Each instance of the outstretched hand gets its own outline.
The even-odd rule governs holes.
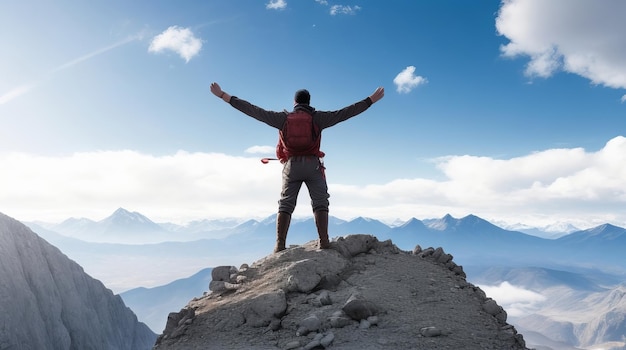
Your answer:
[[[373,104],[374,103],[375,103],[384,97],[384,88],[382,87],[378,87],[373,94],[369,96]]]
[[[215,82],[212,82],[210,86],[210,91],[216,96],[220,98],[222,97],[224,93],[221,88],[219,84]]]

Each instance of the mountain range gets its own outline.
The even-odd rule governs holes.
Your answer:
[[[87,221],[83,219],[69,219],[60,224],[26,223],[37,233],[61,249],[114,290],[121,291],[138,287],[154,287],[191,275],[204,268],[224,264],[235,265],[260,258],[273,249],[275,237],[275,215],[262,220],[234,221],[204,221],[202,225],[189,225],[189,231],[179,225],[154,223],[143,215],[120,208],[109,217],[99,222]],[[420,220],[413,218],[398,226],[390,226],[378,220],[360,217],[349,221],[331,217],[329,227],[331,237],[360,233],[372,234],[382,240],[391,239],[400,249],[411,250],[418,244],[422,246],[444,247],[466,266],[479,257],[482,263],[504,261],[509,265],[524,265],[530,260],[541,266],[558,268],[590,265],[623,272],[626,259],[621,249],[626,241],[626,229],[606,224],[589,229],[572,232],[555,239],[542,238],[517,231],[506,230],[474,215],[458,219],[448,215],[438,219]],[[301,244],[317,237],[314,219],[293,219],[287,238],[287,244]],[[122,270],[128,277],[124,279],[118,278]],[[579,253],[585,251],[584,259],[580,259]],[[185,262],[184,266],[174,262],[180,262],[182,258]],[[144,271],[154,271],[147,277]],[[109,243],[99,243],[100,239]]]
[[[159,243],[169,241],[190,241],[211,238],[224,238],[234,233],[244,231],[257,225],[273,225],[275,219],[273,214],[262,220],[246,220],[230,218],[210,220],[206,219],[192,221],[183,225],[171,223],[156,223],[140,213],[129,211],[123,208],[118,208],[109,216],[99,221],[83,218],[69,218],[60,223],[32,222],[28,224],[44,228],[61,234],[68,237],[72,237],[91,242],[102,243],[142,244]],[[351,220],[347,220],[331,217],[330,228],[337,229],[337,236],[348,232],[365,231],[383,233],[400,226],[407,226],[416,221],[423,223],[426,228],[441,230],[451,216],[440,219],[428,219],[421,221],[414,218],[404,222],[397,220],[391,226],[376,219],[360,217]],[[579,230],[572,225],[556,225],[539,228],[519,224],[512,231],[520,232],[543,238],[557,238]],[[294,218],[292,224],[305,223],[313,219]]]
[[[604,304],[602,299],[609,295],[616,299],[626,275],[626,258],[622,252],[626,242],[626,229],[608,224],[601,225],[585,230],[545,234],[548,238],[500,227],[472,214],[459,219],[446,215],[438,219],[419,220],[414,217],[400,225],[388,225],[378,220],[360,217],[349,221],[331,217],[329,227],[331,237],[363,233],[375,235],[381,241],[389,239],[401,249],[410,251],[417,245],[423,247],[443,247],[467,272],[468,280],[481,285],[506,287],[505,282],[543,297],[542,301],[523,308],[526,314],[512,316],[512,322],[519,322],[519,328],[533,334],[540,349],[570,349],[591,344],[609,344],[616,333],[626,334],[625,325],[619,320],[625,313],[618,302]],[[161,308],[162,316],[154,316],[155,308],[151,306],[146,310],[131,300],[154,300],[155,306],[163,295],[178,295],[177,286],[190,277],[196,282],[184,293],[200,295],[207,290],[204,280],[195,275],[207,268],[222,265],[239,265],[256,261],[271,252],[275,237],[275,219],[273,215],[261,220],[198,221],[195,225],[156,224],[139,213],[133,213],[120,208],[111,216],[124,218],[74,224],[82,219],[73,219],[60,224],[30,223],[31,228],[78,262],[91,274],[102,280],[110,288],[119,291],[125,300],[130,294],[129,304],[142,320],[152,313],[151,326],[156,333],[163,329],[168,312],[177,308]],[[313,219],[293,219],[287,239],[288,245],[301,245],[317,237]],[[578,316],[565,321],[554,315],[565,314],[574,304],[593,302],[589,309],[581,310]],[[505,306],[517,311],[518,305],[513,301]],[[152,244],[138,244],[147,239]],[[595,338],[588,334],[604,334]]]

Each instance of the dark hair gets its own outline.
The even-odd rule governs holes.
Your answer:
[[[304,104],[309,105],[310,103],[310,96],[309,92],[305,89],[301,89],[296,92],[295,97],[294,99],[297,104]]]

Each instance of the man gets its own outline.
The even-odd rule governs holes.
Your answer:
[[[274,252],[285,250],[286,239],[292,213],[295,209],[297,197],[303,181],[306,185],[309,192],[316,225],[319,237],[319,249],[330,249],[328,234],[328,217],[329,197],[327,184],[321,159],[324,155],[319,148],[322,130],[359,114],[384,97],[384,88],[378,87],[371,96],[337,111],[318,111],[310,105],[310,93],[306,90],[298,90],[295,95],[293,113],[303,111],[311,115],[315,130],[319,131],[314,146],[306,151],[290,148],[289,142],[284,142],[288,135],[283,135],[283,130],[290,112],[284,111],[280,112],[268,111],[227,93],[222,90],[219,84],[213,82],[210,87],[212,93],[240,111],[281,131],[277,152],[284,165],[282,176],[282,188],[276,223],[277,237]]]

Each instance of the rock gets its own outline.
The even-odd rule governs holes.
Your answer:
[[[240,287],[240,284],[235,284],[227,282],[221,281],[211,281],[209,285],[209,290],[216,293],[221,293],[229,291],[236,290]]]
[[[218,294],[236,290],[240,287],[242,282],[247,278],[244,276],[239,276],[237,273],[238,271],[236,267],[232,266],[219,266],[214,268],[211,272],[212,276],[212,280],[209,284],[209,289],[210,291]]]
[[[236,284],[240,284],[245,282],[247,280],[247,276],[237,275],[236,274],[235,280]]]
[[[378,316],[371,316],[367,318],[367,321],[372,325],[377,325],[379,321],[379,320]]]
[[[423,250],[419,253],[417,255],[422,258],[425,258],[430,256],[434,254],[435,249],[431,247],[430,247]]]
[[[329,322],[332,328],[342,328],[352,324],[355,321],[351,319],[352,318],[341,316],[332,316],[329,318]]]
[[[286,262],[283,274],[283,282],[286,277],[286,283],[284,287],[289,292],[309,293],[315,289],[320,288],[323,280],[327,283],[332,280],[336,283],[341,283],[341,278],[337,279],[338,274],[347,266],[347,261],[333,249],[322,250],[320,255],[313,257],[315,258],[302,259]],[[293,255],[298,253],[298,249],[289,249],[287,253],[279,256],[278,259],[290,259]],[[327,287],[333,288],[331,285]]]
[[[326,305],[331,305],[332,303],[332,299],[331,301],[330,295],[328,291],[324,290],[325,291],[320,292],[320,294],[317,298],[318,303],[323,306]]]
[[[297,329],[296,335],[299,336],[303,336],[308,334],[311,332],[316,332],[320,329],[321,325],[321,322],[317,316],[313,315],[312,315],[300,321],[298,331]]]
[[[258,296],[251,300],[248,306],[244,311],[244,316],[247,324],[253,327],[261,327],[268,326],[274,319],[279,318],[286,312],[287,304],[285,294],[283,290],[279,290]]]
[[[436,261],[444,254],[443,248],[439,247],[435,249],[432,254],[432,258]]]
[[[462,276],[464,279],[466,276],[462,266],[458,265],[452,261],[450,261],[446,263],[446,267],[457,275]]]
[[[442,335],[442,331],[436,327],[431,327],[433,326],[429,327],[425,327],[420,329],[420,332],[422,336],[427,337],[436,337]]]
[[[329,347],[332,343],[335,337],[334,334],[335,333],[329,332],[320,340],[320,345],[324,347],[325,348]]]
[[[302,348],[304,350],[310,350],[318,348],[321,346],[321,340],[323,339],[324,335],[319,333],[316,333],[309,342],[305,344]]]
[[[486,293],[481,289],[477,286],[474,286],[473,289],[478,297],[481,299],[486,300],[487,298]],[[483,308],[484,310],[484,307]]]
[[[303,348],[305,350],[310,350],[314,349],[319,346],[321,346],[321,343],[319,339],[313,339],[312,341],[306,344]]]
[[[195,311],[190,308],[183,308],[178,313],[169,313],[164,333],[169,334],[169,338],[176,338],[182,335],[184,331],[186,325],[185,321],[193,319],[195,315]]]
[[[344,256],[349,258],[355,256],[359,254],[368,252],[378,241],[375,236],[367,235],[351,235],[346,237],[342,237],[337,240],[337,250]]]
[[[321,280],[321,276],[315,272],[316,270],[316,263],[310,260],[298,261],[288,270],[287,285],[288,291],[295,291],[304,293],[308,293],[318,285]]]
[[[445,264],[451,261],[453,257],[452,256],[452,255],[446,253],[442,253],[436,260],[437,262],[441,264]]]
[[[494,316],[498,314],[503,310],[501,306],[500,306],[492,299],[487,299],[483,304],[483,310],[489,314]]]
[[[278,331],[281,327],[281,320],[277,318],[273,318],[275,319],[271,319],[268,329],[272,331]]]
[[[422,250],[422,248],[419,244],[417,245],[416,245],[412,252],[415,255],[419,254]]]
[[[505,310],[495,302],[495,300],[489,298],[483,303],[483,307],[484,311],[493,316],[501,323],[503,324],[505,323],[507,318],[507,314]]]
[[[375,315],[378,313],[378,307],[372,302],[365,300],[360,299],[357,295],[352,295],[345,304],[342,309],[346,315],[355,320],[359,321]]]
[[[319,288],[326,290],[332,291],[336,291],[338,286],[340,285],[343,280],[342,279],[339,275],[335,274],[327,274],[323,276],[322,277],[318,285]]]
[[[232,275],[237,273],[237,268],[233,266],[216,266],[218,267],[213,268],[211,272],[212,277],[212,281],[221,281],[230,282],[231,280],[231,275]]]
[[[284,349],[287,350],[296,349],[300,347],[301,346],[299,341],[295,340],[296,341],[292,341],[286,344],[285,343]]]

